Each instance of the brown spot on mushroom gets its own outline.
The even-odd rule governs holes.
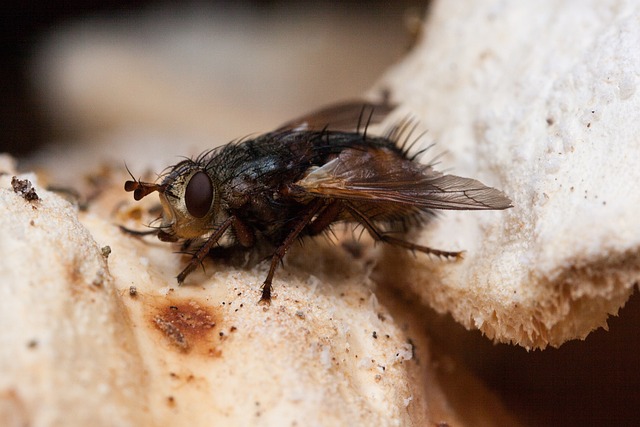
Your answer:
[[[186,353],[194,352],[199,354],[219,356],[221,352],[214,347],[220,340],[214,340],[215,334],[213,333],[217,322],[217,317],[211,307],[205,307],[193,300],[177,300],[173,298],[163,298],[161,304],[157,304],[157,309],[152,311],[150,320],[155,328],[161,332],[169,343],[180,351]]]

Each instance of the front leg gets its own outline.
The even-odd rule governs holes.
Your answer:
[[[202,261],[227,230],[234,222],[238,221],[236,217],[232,215],[223,222],[208,239],[203,246],[199,248],[187,265],[177,277],[178,284],[182,284],[187,276],[199,265],[203,262]]]

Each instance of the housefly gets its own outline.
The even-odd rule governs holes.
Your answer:
[[[449,252],[415,244],[393,235],[397,229],[424,223],[434,216],[434,210],[499,210],[511,207],[511,202],[501,191],[486,186],[476,180],[443,174],[417,161],[417,155],[410,153],[409,138],[405,135],[409,122],[404,121],[382,137],[367,134],[369,124],[381,121],[393,107],[386,104],[348,102],[323,109],[292,121],[274,131],[207,151],[195,158],[181,161],[160,178],[160,183],[148,183],[133,179],[125,183],[125,190],[133,193],[136,201],[155,191],[159,193],[163,211],[160,225],[152,231],[161,241],[182,242],[184,248],[195,248],[190,261],[176,278],[181,284],[206,256],[224,242],[223,250],[250,250],[259,242],[267,242],[273,247],[269,271],[263,283],[261,301],[270,302],[274,273],[287,251],[298,238],[326,233],[335,222],[348,222],[361,225],[375,240],[411,250],[443,257],[459,257],[461,252]]]

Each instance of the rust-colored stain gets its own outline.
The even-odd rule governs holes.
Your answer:
[[[169,407],[175,407],[176,405],[175,397],[173,396],[168,396],[167,399],[167,403]]]
[[[215,345],[219,340],[214,341],[217,319],[212,309],[204,306],[193,300],[184,300],[166,299],[157,306],[157,310],[150,319],[154,327],[161,332],[171,345],[185,353],[195,351],[202,354],[213,356],[220,356],[220,350],[216,349]]]
[[[15,388],[0,389],[0,402],[2,402],[2,410],[0,413],[0,419],[5,422],[8,421],[8,425],[23,426],[27,426],[34,425],[34,416],[30,412],[27,406],[27,400],[23,398]]]

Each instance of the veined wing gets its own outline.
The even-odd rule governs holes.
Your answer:
[[[445,175],[428,166],[417,163],[402,157],[399,153],[383,148],[369,148],[367,149],[346,149],[336,158],[321,167],[314,169],[304,178],[295,184],[293,190],[302,197],[309,196],[376,203],[394,203],[426,209],[482,210],[499,210],[511,207],[511,200],[498,190],[487,186],[476,180],[452,175]]]

